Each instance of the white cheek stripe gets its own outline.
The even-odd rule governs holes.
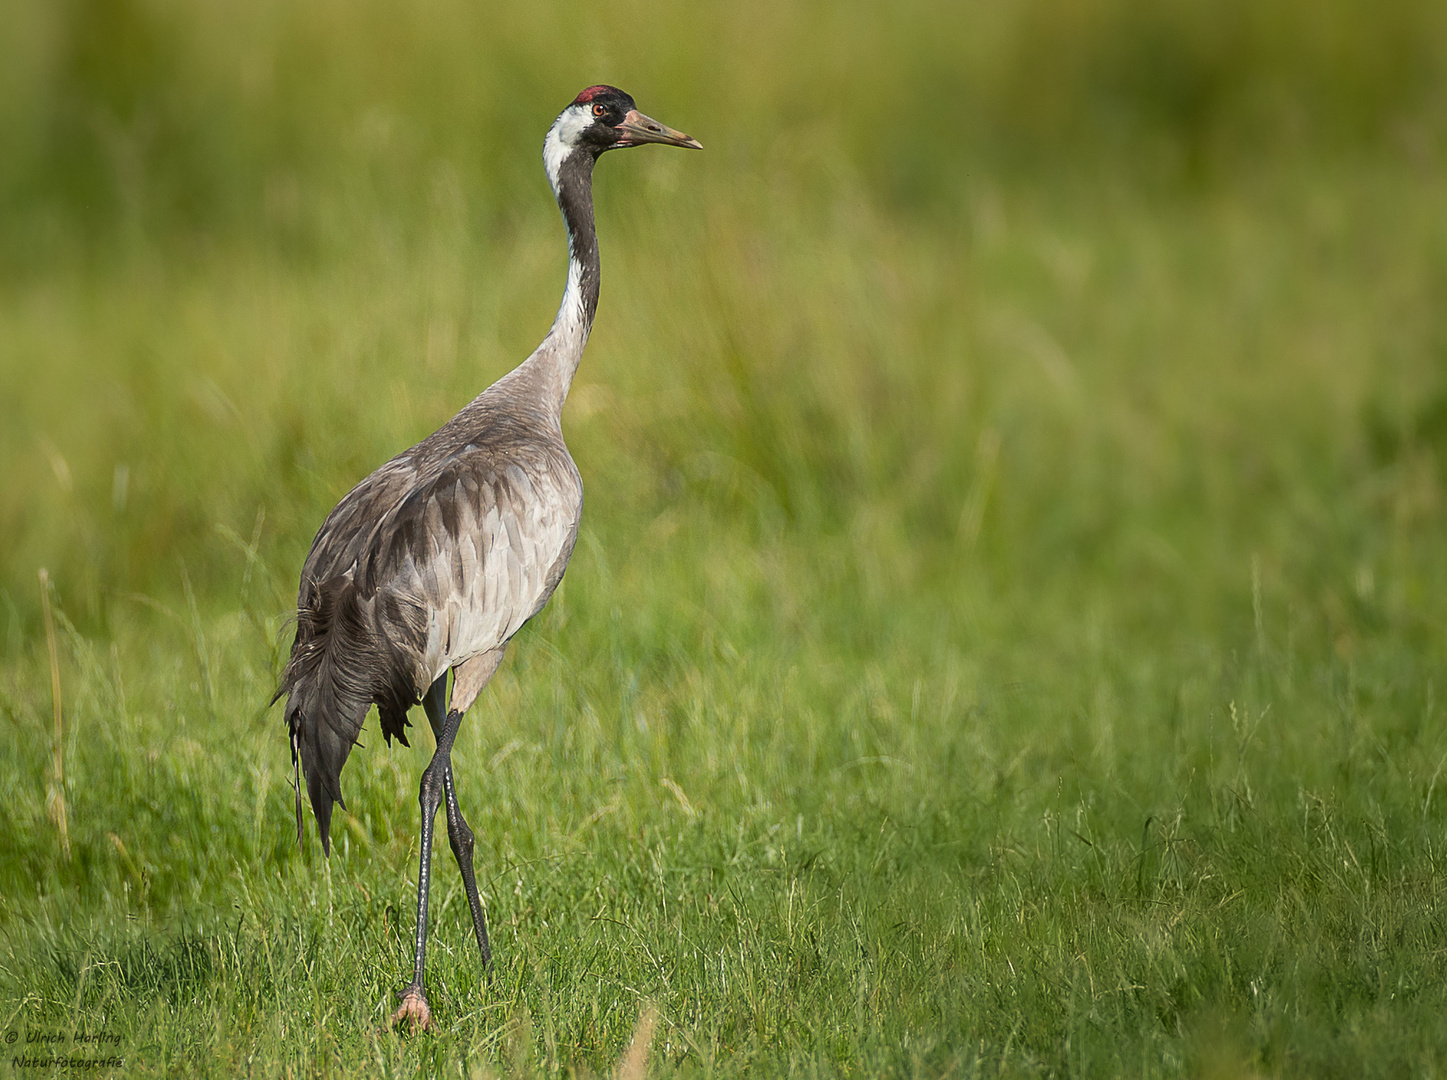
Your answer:
[[[545,168],[550,184],[556,196],[558,192],[559,174],[562,164],[576,146],[583,130],[592,122],[590,113],[585,106],[575,105],[568,108],[560,115],[549,130],[544,143],[543,156]]]

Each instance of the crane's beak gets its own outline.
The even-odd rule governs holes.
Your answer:
[[[696,149],[702,149],[701,144],[687,135],[666,126],[634,109],[629,111],[617,129],[623,136],[616,145],[623,147],[635,146],[647,143],[656,143]]]

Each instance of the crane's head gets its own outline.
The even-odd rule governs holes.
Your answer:
[[[556,190],[562,164],[579,153],[593,159],[608,150],[654,143],[698,149],[703,149],[697,141],[640,113],[630,95],[612,86],[596,85],[583,90],[559,116],[548,132],[544,148],[544,158],[549,178]]]

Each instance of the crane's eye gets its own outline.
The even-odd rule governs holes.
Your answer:
[[[602,118],[606,114],[607,110],[606,106],[601,103],[595,103],[592,107],[592,114],[596,117]]]

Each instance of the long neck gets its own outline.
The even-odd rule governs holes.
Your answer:
[[[567,282],[554,324],[534,354],[523,366],[532,369],[541,402],[555,418],[559,416],[570,385],[582,356],[598,304],[600,281],[600,264],[594,221],[591,187],[594,156],[585,152],[575,152],[562,161],[556,171],[555,192],[568,233],[569,263]]]

